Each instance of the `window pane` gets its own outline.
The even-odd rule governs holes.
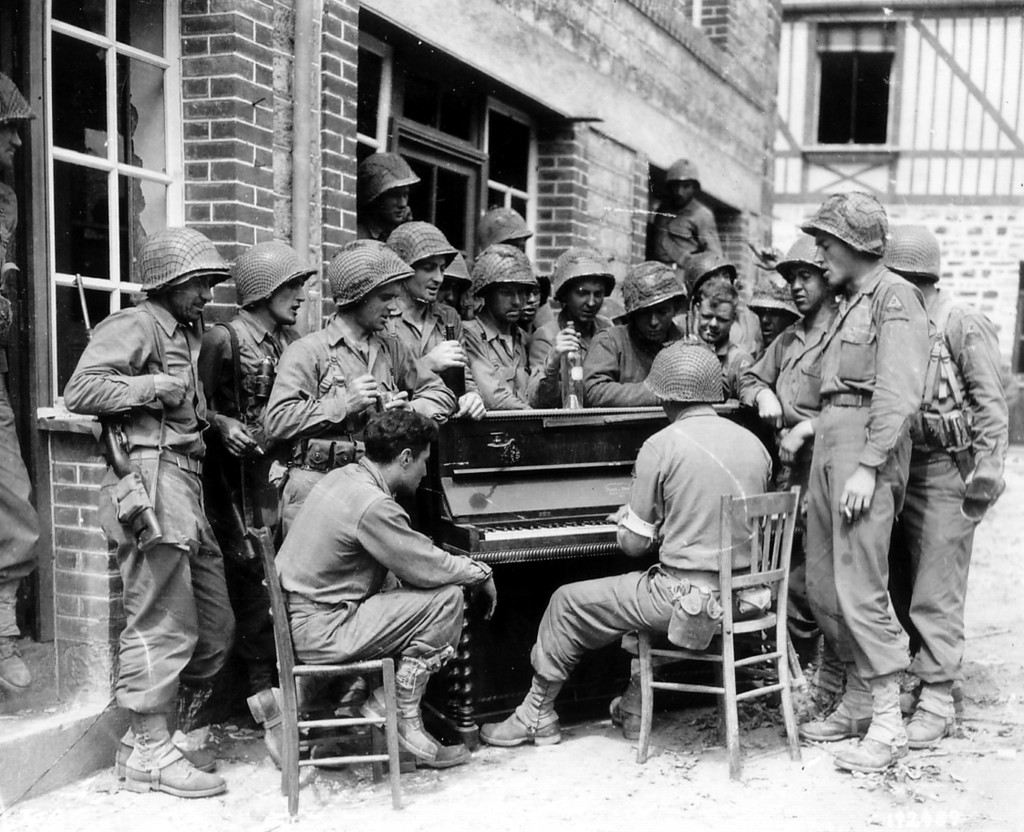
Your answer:
[[[883,144],[887,138],[887,129],[889,98],[889,79],[893,57],[892,53],[879,52],[875,53],[857,53],[857,98],[854,116],[854,142],[862,144]]]
[[[53,132],[55,145],[61,147],[105,158],[107,137],[106,130],[104,50],[67,36],[54,33],[52,39]]]
[[[358,55],[358,82],[357,131],[368,136],[376,137],[377,127],[377,121],[380,99],[380,89],[383,66],[383,58],[365,49],[360,49]]]
[[[88,334],[77,287],[73,286],[58,286],[55,291],[56,299],[56,319],[58,324],[56,328],[57,389],[62,392],[88,342]],[[85,293],[91,326],[94,327],[109,314],[110,294],[102,291],[86,289]]]
[[[126,2],[122,1],[117,4],[116,19],[116,40],[157,55],[164,55],[164,0],[133,0]]]
[[[474,111],[473,102],[470,98],[450,91],[446,91],[442,93],[438,127],[441,131],[468,141],[473,140],[473,115]]]
[[[505,193],[501,191],[488,187],[486,209],[488,210],[495,207],[504,207]]]
[[[164,71],[160,68],[145,62],[118,56],[117,63],[119,97],[117,114],[119,148],[118,155],[119,161],[161,172],[166,170],[164,103]]]
[[[437,182],[434,224],[441,229],[453,246],[461,250],[465,249],[467,244],[466,233],[466,220],[471,182],[470,177],[464,174],[438,167],[436,171]]]
[[[119,176],[118,183],[121,227],[119,236],[120,250],[121,280],[130,281],[134,279],[132,266],[140,248],[149,235],[166,227],[167,205],[167,188],[163,184],[131,177]]]
[[[100,34],[105,34],[105,7],[104,0],[52,0],[52,18]]]
[[[433,127],[437,127],[440,94],[435,83],[418,77],[406,76],[403,100],[403,115],[412,120]]]
[[[490,179],[520,190],[526,191],[528,185],[529,159],[531,132],[528,125],[492,110],[489,115],[489,125],[488,152],[490,156]]]
[[[110,278],[107,173],[54,160],[54,231],[57,272],[76,274],[99,278]]]
[[[513,196],[511,202],[511,207],[525,218],[527,214],[527,200]]]

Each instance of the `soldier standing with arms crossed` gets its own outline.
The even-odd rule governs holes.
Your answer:
[[[801,726],[801,736],[812,741],[835,741],[866,733],[863,742],[835,755],[837,767],[862,772],[883,771],[907,753],[907,734],[900,714],[898,674],[908,666],[907,642],[888,597],[888,551],[893,523],[903,504],[910,454],[908,423],[920,404],[928,352],[927,321],[920,292],[881,264],[889,225],[884,209],[872,195],[852,193],[829,197],[802,229],[815,237],[818,260],[832,289],[842,294],[837,315],[830,330],[822,362],[821,411],[816,424],[808,506],[807,584],[810,602],[819,626],[846,666],[847,684],[843,699],[831,716]]]
[[[201,477],[205,452],[206,404],[198,383],[197,364],[202,336],[202,310],[212,298],[212,285],[228,278],[228,266],[208,239],[193,229],[169,228],[150,235],[138,256],[137,274],[147,298],[135,307],[122,310],[100,322],[63,394],[71,412],[108,417],[123,415],[127,454],[137,473],[119,477],[112,461],[100,493],[99,522],[118,555],[127,623],[120,640],[117,703],[130,712],[131,729],[121,743],[133,746],[126,762],[126,786],[133,791],[163,791],[179,797],[207,797],[225,792],[224,780],[193,765],[213,769],[212,757],[185,756],[169,732],[168,717],[177,702],[178,730],[188,732],[212,690],[212,681],[223,665],[233,637],[234,623],[225,583],[223,558],[205,514]],[[154,505],[163,540],[137,541],[127,523],[136,504],[148,496]]]
[[[906,496],[893,541],[894,575],[893,600],[911,637],[911,672],[922,680],[921,692],[907,730],[910,748],[930,747],[952,732],[954,721],[953,684],[959,679],[964,647],[964,604],[975,526],[1004,489],[1003,470],[1008,440],[1008,411],[1000,377],[998,340],[994,327],[984,315],[939,290],[940,254],[937,240],[925,227],[894,227],[885,257],[886,265],[916,286],[924,296],[932,338],[922,404],[911,423],[912,450]],[[898,583],[903,574],[909,579],[909,587]]]

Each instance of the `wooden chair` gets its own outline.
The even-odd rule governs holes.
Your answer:
[[[283,746],[282,751],[282,793],[288,796],[289,815],[297,815],[299,799],[299,768],[305,766],[372,763],[374,782],[383,780],[383,762],[388,763],[392,800],[394,809],[401,808],[400,775],[394,664],[392,658],[340,664],[296,664],[292,639],[284,598],[276,570],[274,547],[270,530],[266,528],[250,529],[247,535],[261,558],[270,599],[282,699]],[[297,681],[302,677],[344,677],[371,673],[382,675],[386,705],[385,718],[371,717],[316,719],[299,719]],[[371,725],[372,753],[367,755],[324,757],[313,760],[298,758],[301,751],[330,737],[320,736],[316,742],[302,739],[300,732],[307,728],[340,729],[364,725]]]
[[[800,760],[799,738],[790,687],[787,605],[790,560],[799,503],[799,486],[789,491],[736,498],[729,496],[722,497],[720,521],[720,580],[723,615],[714,643],[720,643],[720,652],[654,648],[651,640],[663,633],[638,632],[641,684],[641,726],[637,758],[639,763],[646,762],[651,734],[654,689],[719,695],[730,765],[730,777],[738,780],[741,771],[737,702],[780,692],[790,755],[793,760]],[[653,666],[683,660],[718,663],[720,686],[654,681]],[[770,586],[775,609],[753,619],[735,621],[734,597],[737,590]],[[751,564],[749,572],[733,574],[731,553],[734,520],[749,520],[753,533],[748,544]],[[774,661],[778,682],[737,693],[736,668]],[[770,652],[736,659],[734,636],[766,630],[775,629],[774,649]]]

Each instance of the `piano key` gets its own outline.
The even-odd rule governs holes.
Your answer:
[[[482,530],[482,539],[489,541],[497,541],[538,538],[565,537],[587,537],[599,535],[614,535],[617,530],[616,524],[602,523],[588,524],[549,526],[538,525],[527,528],[513,527],[514,528],[486,529]]]

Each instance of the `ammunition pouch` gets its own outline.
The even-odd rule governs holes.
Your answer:
[[[973,416],[969,410],[956,409],[943,413],[920,411],[910,421],[910,433],[914,447],[957,452],[971,448],[973,431]]]
[[[675,590],[671,616],[669,623],[668,638],[672,644],[689,650],[702,651],[707,649],[721,622],[723,611],[718,599],[718,593],[704,587],[693,584],[683,579]]]
[[[132,472],[122,478],[114,485],[113,492],[118,520],[121,524],[130,528],[140,551],[146,551],[162,541],[162,535],[153,504],[140,474]]]
[[[362,442],[349,439],[308,439],[296,444],[292,459],[292,466],[308,470],[324,473],[358,461],[363,457],[365,447]]]

